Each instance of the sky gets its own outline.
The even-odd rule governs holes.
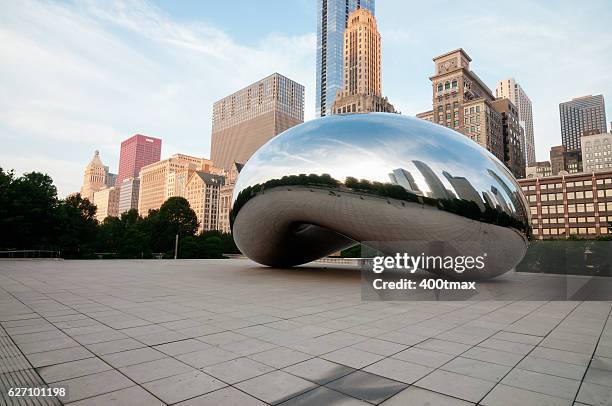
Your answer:
[[[316,31],[316,0],[239,0],[220,2],[193,0],[20,1],[0,0],[0,167],[21,172],[42,171],[52,176],[61,196],[80,190],[84,168],[98,149],[103,163],[116,173],[121,141],[138,132],[162,139],[162,159],[178,152],[203,157],[210,156],[212,105],[217,100],[276,71],[306,86],[305,120],[314,119]],[[383,93],[403,114],[413,115],[431,108],[431,85],[428,78],[434,73],[433,56],[461,47],[472,57],[471,67],[493,91],[498,80],[514,76],[532,100],[537,160],[547,160],[550,147],[561,143],[557,104],[577,96],[603,94],[607,102],[607,122],[612,121],[612,4],[609,0],[567,1],[517,1],[511,2],[431,0],[427,1],[377,0],[376,7],[377,24],[382,37]]]

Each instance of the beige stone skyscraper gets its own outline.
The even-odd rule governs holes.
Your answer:
[[[250,85],[245,88],[214,103],[213,111],[211,159],[216,167],[230,170],[235,162],[245,163],[256,150],[276,135],[304,121],[304,87],[298,83],[276,73],[267,77]]]
[[[103,222],[108,217],[118,217],[119,214],[118,209],[119,197],[120,189],[115,187],[104,187],[94,193],[93,202],[97,206],[96,218],[99,222]]]
[[[395,112],[394,108],[387,99],[382,97],[381,84],[381,38],[377,29],[376,20],[370,11],[364,8],[359,8],[351,13],[348,18],[348,25],[344,32],[344,83],[342,91],[338,92],[332,108],[334,114],[350,113],[383,112]]]
[[[106,172],[105,167],[99,156],[99,151],[96,150],[93,157],[87,166],[84,173],[83,182],[80,193],[82,198],[86,198],[93,202],[93,194],[107,185],[105,183],[106,179]]]
[[[192,175],[197,171],[202,171],[208,173],[215,173],[218,171],[212,165],[211,161],[207,159],[194,157],[182,154],[175,154],[169,158],[143,167],[140,171],[140,186],[138,206],[139,215],[146,216],[151,209],[159,209],[164,202],[170,197],[177,196],[185,196],[187,182]]]

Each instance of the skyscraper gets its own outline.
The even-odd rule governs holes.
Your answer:
[[[496,110],[502,117],[502,130],[504,150],[504,162],[516,178],[525,178],[525,154],[523,149],[524,145],[524,129],[519,120],[518,110],[512,102],[507,98],[502,98],[494,101],[493,105]]]
[[[462,133],[494,154],[499,160],[504,161],[503,126],[502,116],[495,108],[493,104],[495,98],[490,90],[478,76],[470,68],[471,59],[464,50],[460,48],[433,58],[435,66],[435,74],[431,77],[433,110],[418,114],[418,116],[453,129]]]
[[[535,143],[533,123],[533,118],[532,105],[531,101],[522,88],[512,77],[498,82],[496,89],[496,98],[508,98],[514,105],[518,112],[519,121],[524,130],[524,140],[522,140],[526,163],[529,167],[536,162],[535,151]]]
[[[344,73],[344,59],[343,55],[344,41],[344,31],[347,26],[349,14],[359,8],[367,9],[375,16],[375,0],[317,0],[317,36],[316,79],[316,116],[330,115],[337,92],[342,90]]]
[[[94,193],[93,202],[96,205],[97,209],[95,217],[99,222],[103,222],[106,217],[118,217],[119,189],[115,187],[104,187]]]
[[[149,210],[155,209],[159,209],[164,202],[170,197],[177,196],[185,196],[186,185],[190,177],[197,171],[202,171],[208,173],[217,172],[216,168],[212,167],[212,161],[202,158],[194,157],[182,154],[174,154],[169,158],[143,167],[139,173],[140,185],[138,204],[138,211],[140,215],[144,216],[148,215]]]
[[[332,114],[379,112],[395,112],[394,108],[387,99],[382,97],[381,84],[381,38],[377,29],[375,17],[366,9],[360,8],[350,13],[347,27],[344,32],[344,77],[342,91],[338,92],[332,106]]]
[[[220,189],[224,183],[224,177],[200,171],[196,171],[187,183],[186,188],[185,197],[196,214],[198,221],[198,231],[202,231],[219,230],[219,197]]]
[[[135,135],[125,140],[121,143],[119,170],[115,183],[116,186],[120,187],[124,179],[138,177],[139,172],[142,167],[159,161],[161,156],[161,139],[138,134]]]
[[[571,101],[565,102],[559,104],[562,143],[567,150],[581,150],[581,137],[586,131],[595,130],[595,133],[603,133],[607,132],[606,116],[605,111],[605,104],[603,95],[590,95],[571,99]]]
[[[581,137],[582,149],[582,155],[584,172],[595,172],[608,171],[612,170],[612,132],[607,133],[586,135],[586,136]],[[610,192],[612,195],[612,190]]]
[[[80,192],[82,198],[86,198],[93,202],[94,193],[107,185],[105,184],[106,178],[106,172],[105,167],[100,158],[99,151],[96,150],[93,157],[87,166],[84,172],[83,183]]]
[[[119,196],[118,211],[119,216],[123,213],[133,209],[138,209],[138,200],[139,196],[140,182],[139,178],[128,178],[124,179],[119,188],[120,190]]]
[[[304,121],[304,87],[298,83],[276,73],[267,77],[250,85],[245,88],[214,103],[213,110],[211,159],[216,167],[230,170],[235,162],[245,163],[257,149],[276,135]]]

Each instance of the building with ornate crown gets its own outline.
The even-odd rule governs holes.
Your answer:
[[[92,202],[93,202],[93,194],[106,186],[106,172],[105,167],[100,158],[98,149],[96,150],[93,157],[85,169],[82,186],[80,192],[82,198],[86,198]]]
[[[344,32],[344,82],[343,89],[337,93],[332,109],[332,114],[379,112],[395,112],[394,107],[386,98],[382,97],[381,84],[381,38],[376,25],[376,19],[368,9],[358,8],[349,15],[347,27]]]

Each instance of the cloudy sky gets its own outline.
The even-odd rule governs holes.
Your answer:
[[[60,1],[0,0],[0,167],[20,173],[35,170],[50,173],[63,196],[80,188],[83,169],[97,148],[104,162],[116,173],[120,141],[137,132],[163,138],[162,158],[177,152],[208,157],[210,149],[211,111],[214,101],[276,71],[306,86],[305,119],[314,119],[316,20],[316,0],[236,0],[225,2],[188,0]],[[565,1],[518,1],[502,3],[487,1],[426,1],[377,0],[376,15],[383,42],[383,92],[403,114],[412,115],[431,108],[431,89],[428,77],[434,72],[431,57],[462,46],[472,57],[472,69],[494,90],[496,80],[515,76],[533,101],[537,159],[547,159],[549,147],[560,143],[558,103],[585,94],[604,94],[608,101],[607,120],[612,121],[612,6],[609,0]]]

